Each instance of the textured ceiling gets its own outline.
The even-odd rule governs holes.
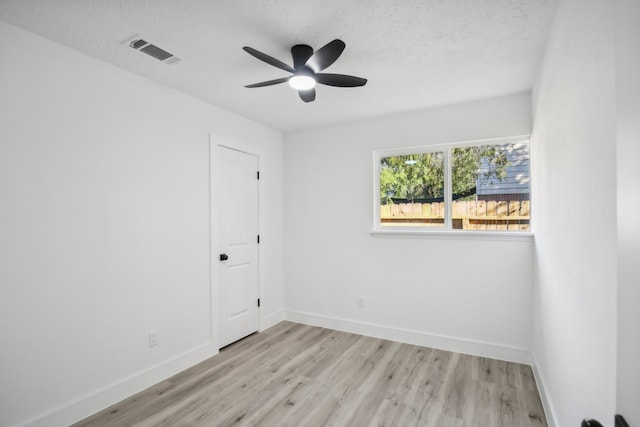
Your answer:
[[[297,130],[357,119],[520,92],[531,88],[557,0],[189,0],[0,0],[0,19],[228,110],[283,131]],[[367,85],[359,88],[318,87],[316,101],[305,105],[287,84],[254,89],[243,88],[247,84],[282,77],[287,73],[259,61],[242,50],[242,46],[250,46],[291,64],[290,47],[297,43],[309,44],[316,50],[334,38],[341,38],[347,44],[344,53],[326,72],[350,74],[367,78]],[[171,65],[160,63],[127,47],[124,42],[139,33],[182,59]]]

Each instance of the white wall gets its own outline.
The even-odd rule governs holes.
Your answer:
[[[556,426],[577,426],[584,417],[593,417],[610,426],[615,412],[616,374],[616,152],[612,1],[592,0],[564,0],[559,4],[534,92],[534,128],[532,137],[533,191],[535,198],[535,241],[536,277],[534,303],[534,341],[533,350],[548,416]]]
[[[531,333],[532,241],[512,241],[378,238],[368,234],[373,225],[372,156],[373,150],[529,134],[531,129],[529,93],[375,119],[285,135],[285,273],[287,318],[294,320],[459,351],[520,360],[527,360]],[[365,309],[358,308],[356,302],[361,295],[365,300]]]
[[[48,41],[0,21],[0,425],[7,426],[31,421],[46,426],[66,425],[217,352],[211,337],[209,237],[209,132],[258,148],[263,155],[263,207],[262,216],[263,314],[271,320],[281,315],[283,307],[282,262],[282,134]],[[158,329],[160,345],[148,349],[147,334],[152,329]]]
[[[640,426],[640,363],[640,264],[640,222],[637,214],[640,210],[640,177],[638,173],[638,162],[640,158],[640,85],[638,81],[640,74],[640,50],[638,46],[640,39],[640,3],[636,0],[615,0],[616,35],[617,137],[618,268],[618,339],[617,412],[623,415],[631,426]]]

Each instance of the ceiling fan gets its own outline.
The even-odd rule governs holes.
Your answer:
[[[268,64],[293,74],[290,76],[244,86],[248,88],[254,88],[268,86],[288,82],[291,87],[297,90],[300,97],[304,102],[311,102],[315,100],[316,93],[315,88],[316,83],[326,85],[338,87],[354,87],[363,86],[367,83],[367,79],[348,75],[325,73],[320,72],[334,63],[342,53],[346,46],[343,41],[336,39],[314,52],[310,46],[302,44],[295,45],[291,49],[293,61],[293,67],[279,60],[250,47],[242,47],[246,52]]]

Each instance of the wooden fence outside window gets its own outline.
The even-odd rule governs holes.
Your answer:
[[[487,201],[480,200],[476,201],[452,201],[452,228],[468,230],[511,230],[528,231],[530,227],[530,201],[505,201],[493,200]],[[432,203],[409,203],[380,205],[380,219],[382,225],[421,226],[432,226],[436,227],[444,225],[444,202],[436,202]]]

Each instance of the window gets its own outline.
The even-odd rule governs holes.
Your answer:
[[[530,178],[528,137],[504,139],[421,147],[390,151],[379,151],[374,153],[374,179],[375,183],[374,204],[374,230],[386,230],[445,231],[449,230],[472,231],[530,231]]]

